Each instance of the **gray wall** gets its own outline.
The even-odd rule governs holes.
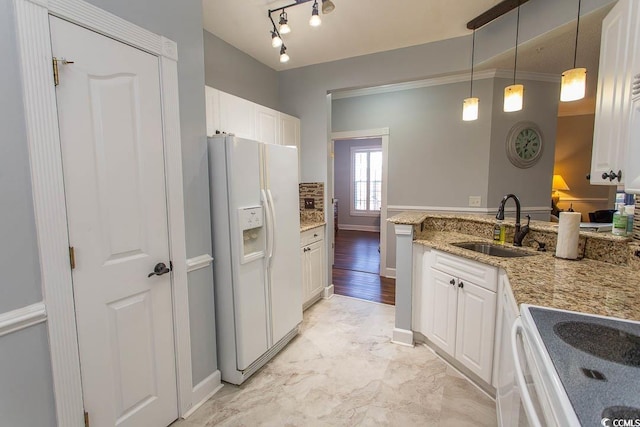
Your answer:
[[[38,251],[32,197],[29,164],[16,44],[12,0],[0,0],[0,55],[3,59],[3,75],[0,81],[0,92],[2,96],[0,103],[0,125],[3,135],[0,145],[0,199],[3,207],[0,211],[0,268],[2,272],[2,281],[0,285],[0,314],[38,302],[42,300]],[[0,424],[15,426],[55,426],[55,408],[46,325],[40,325],[0,337]]]
[[[140,0],[133,2],[126,0],[89,0],[93,4],[158,34],[164,35],[178,43],[179,55],[179,82],[187,251],[188,258],[211,252],[204,108],[204,65],[201,2],[196,0],[177,2],[169,0]],[[10,0],[0,0],[0,50],[4,65],[0,88],[3,95],[0,105],[0,122],[4,137],[0,150],[0,198],[9,209],[3,209],[0,214],[0,265],[3,270],[3,283],[0,287],[0,313],[34,303],[42,300],[37,248],[29,174],[29,168],[16,45],[13,23],[13,12]],[[46,328],[41,325],[0,338],[0,412],[8,425],[43,426],[56,424]],[[208,268],[189,275],[189,294],[191,309],[191,341],[199,344],[197,351],[192,352],[193,364],[193,380],[195,384],[216,370],[212,270]]]
[[[351,147],[377,147],[381,148],[381,138],[373,138],[375,139],[353,140],[336,140],[334,150],[334,174],[335,178],[334,185],[335,198],[339,199],[339,216],[338,221],[339,225],[355,226],[376,227],[380,227],[380,216],[352,216],[350,211],[351,191]]]
[[[558,107],[560,88],[559,83],[519,80],[525,88],[523,109],[519,112],[503,113],[503,98],[504,88],[513,82],[508,79],[496,79],[494,87],[494,99],[491,129],[491,152],[489,168],[488,195],[488,207],[497,207],[505,194],[512,193],[518,196],[523,207],[551,207],[551,184],[553,172]],[[520,121],[532,121],[540,127],[543,137],[543,149],[542,158],[532,167],[525,169],[518,168],[509,161],[506,154],[506,139],[511,128]],[[549,212],[530,215],[534,219],[549,220]],[[509,200],[509,207],[513,207],[513,202]]]
[[[277,72],[207,31],[204,31],[205,71],[205,81],[207,85],[234,95],[274,109],[279,110],[278,77]]]

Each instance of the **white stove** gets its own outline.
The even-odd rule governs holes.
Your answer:
[[[534,306],[521,305],[521,318],[514,323],[512,334],[512,347],[516,364],[516,377],[524,408],[530,425],[587,426],[640,426],[640,323],[618,319]]]

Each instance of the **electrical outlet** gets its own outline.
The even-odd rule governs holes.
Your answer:
[[[480,207],[481,205],[481,196],[469,196],[469,204],[468,202],[469,207]]]
[[[304,208],[307,209],[315,209],[315,200],[312,198],[304,198]]]

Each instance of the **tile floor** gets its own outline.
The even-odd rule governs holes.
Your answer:
[[[424,346],[406,347],[390,343],[390,336],[394,322],[394,307],[335,295],[331,300],[322,300],[305,312],[300,334],[276,357],[240,387],[225,384],[222,389],[186,420],[175,422],[172,427],[234,426],[373,426],[380,425],[405,426],[496,426],[495,403]]]

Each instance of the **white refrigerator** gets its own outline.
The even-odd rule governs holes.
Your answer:
[[[239,385],[281,350],[297,333],[302,317],[302,278],[301,271],[297,148],[268,144],[226,135],[208,138],[208,148],[210,177],[213,257],[218,365],[224,381]]]

